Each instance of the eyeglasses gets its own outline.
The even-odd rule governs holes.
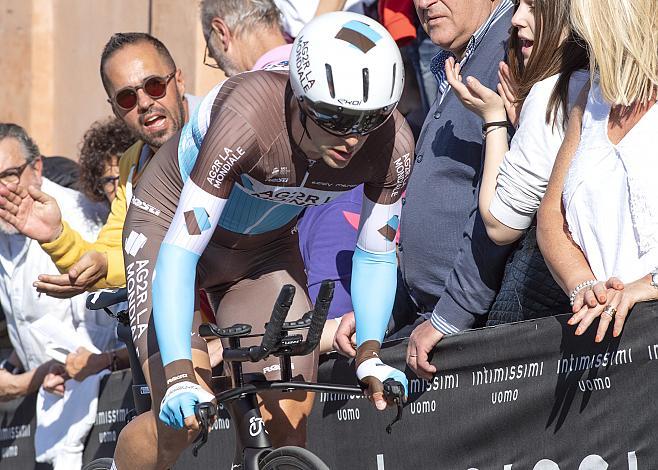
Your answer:
[[[13,167],[6,170],[0,173],[0,181],[4,184],[18,184],[23,173],[27,166],[33,163],[35,161],[31,161],[17,167]]]
[[[320,127],[328,133],[338,136],[343,136],[356,134],[361,135],[366,135],[376,130],[386,122],[396,108],[396,104],[377,109],[360,111],[349,109],[339,106],[322,102],[312,102],[308,99],[304,99],[299,102],[301,110],[315,122]]]
[[[105,176],[98,179],[97,183],[97,187],[99,190],[112,191],[114,188],[116,183],[120,177],[118,176]]]
[[[107,101],[112,103],[124,111],[130,111],[137,105],[138,101],[137,90],[142,89],[151,98],[155,100],[163,98],[166,95],[168,83],[175,75],[177,71],[174,71],[168,75],[164,76],[154,75],[147,77],[143,80],[141,85],[134,87],[131,86],[125,87],[118,91],[112,99]]]
[[[221,69],[218,63],[211,56],[212,62],[208,60],[209,56],[209,49],[208,42],[209,42],[212,35],[215,30],[211,29],[210,33],[206,42],[205,50],[204,51],[203,64],[211,68],[217,69]]]

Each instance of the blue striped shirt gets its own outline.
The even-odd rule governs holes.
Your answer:
[[[476,49],[492,25],[496,23],[509,9],[513,8],[514,4],[513,0],[502,0],[498,6],[483,25],[471,36],[460,64],[462,68]],[[445,63],[448,58],[456,56],[448,50],[442,50],[431,60],[430,69],[434,75],[438,82],[439,88],[439,93],[442,97],[449,88],[445,70]]]

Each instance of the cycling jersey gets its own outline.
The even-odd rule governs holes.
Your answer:
[[[191,331],[195,281],[213,297],[220,325],[229,293],[236,289],[251,300],[250,309],[241,315],[259,331],[267,320],[283,278],[298,285],[298,307],[292,306],[293,316],[299,316],[310,306],[305,293],[302,264],[294,231],[297,216],[305,207],[323,204],[364,182],[364,200],[354,261],[353,285],[369,285],[353,295],[356,316],[372,318],[371,328],[360,328],[361,340],[374,339],[381,341],[392,306],[396,279],[395,238],[401,205],[400,198],[412,168],[414,143],[409,127],[397,111],[382,127],[372,132],[345,169],[330,168],[322,160],[310,161],[291,137],[291,104],[294,100],[286,74],[275,71],[257,71],[237,75],[215,88],[180,134],[159,149],[167,154],[156,158],[145,171],[131,203],[124,236],[132,334],[142,361],[157,351],[147,341],[152,308],[158,346],[169,385],[195,377],[191,367],[191,336],[182,332]],[[258,296],[259,282],[267,283],[276,278],[277,288],[266,298]],[[313,372],[303,365],[295,370],[310,378]],[[240,304],[233,295],[231,302],[237,310]],[[243,286],[253,284],[251,291]]]

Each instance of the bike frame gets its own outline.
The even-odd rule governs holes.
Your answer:
[[[272,445],[264,425],[256,399],[256,394],[262,392],[303,390],[321,392],[337,392],[355,394],[363,394],[361,388],[354,386],[291,381],[292,371],[290,355],[284,353],[279,356],[282,380],[276,381],[258,380],[245,384],[241,363],[237,361],[230,362],[231,371],[235,388],[227,390],[216,395],[217,404],[225,404],[236,428],[236,446],[233,465],[238,465],[241,470],[258,470],[260,460],[264,452],[271,450]],[[235,349],[240,348],[240,338],[229,338],[230,348]]]

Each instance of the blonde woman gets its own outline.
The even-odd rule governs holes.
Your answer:
[[[587,43],[590,54],[591,89],[572,113],[564,143],[558,155],[545,197],[539,209],[538,241],[548,265],[560,285],[570,297],[573,313],[569,323],[577,326],[575,334],[580,335],[599,317],[596,341],[601,341],[612,323],[614,336],[619,336],[628,312],[636,303],[658,298],[658,200],[656,186],[658,171],[658,148],[655,144],[655,134],[658,127],[658,108],[655,104],[658,90],[658,2],[654,0],[571,0],[571,19],[574,29]]]

